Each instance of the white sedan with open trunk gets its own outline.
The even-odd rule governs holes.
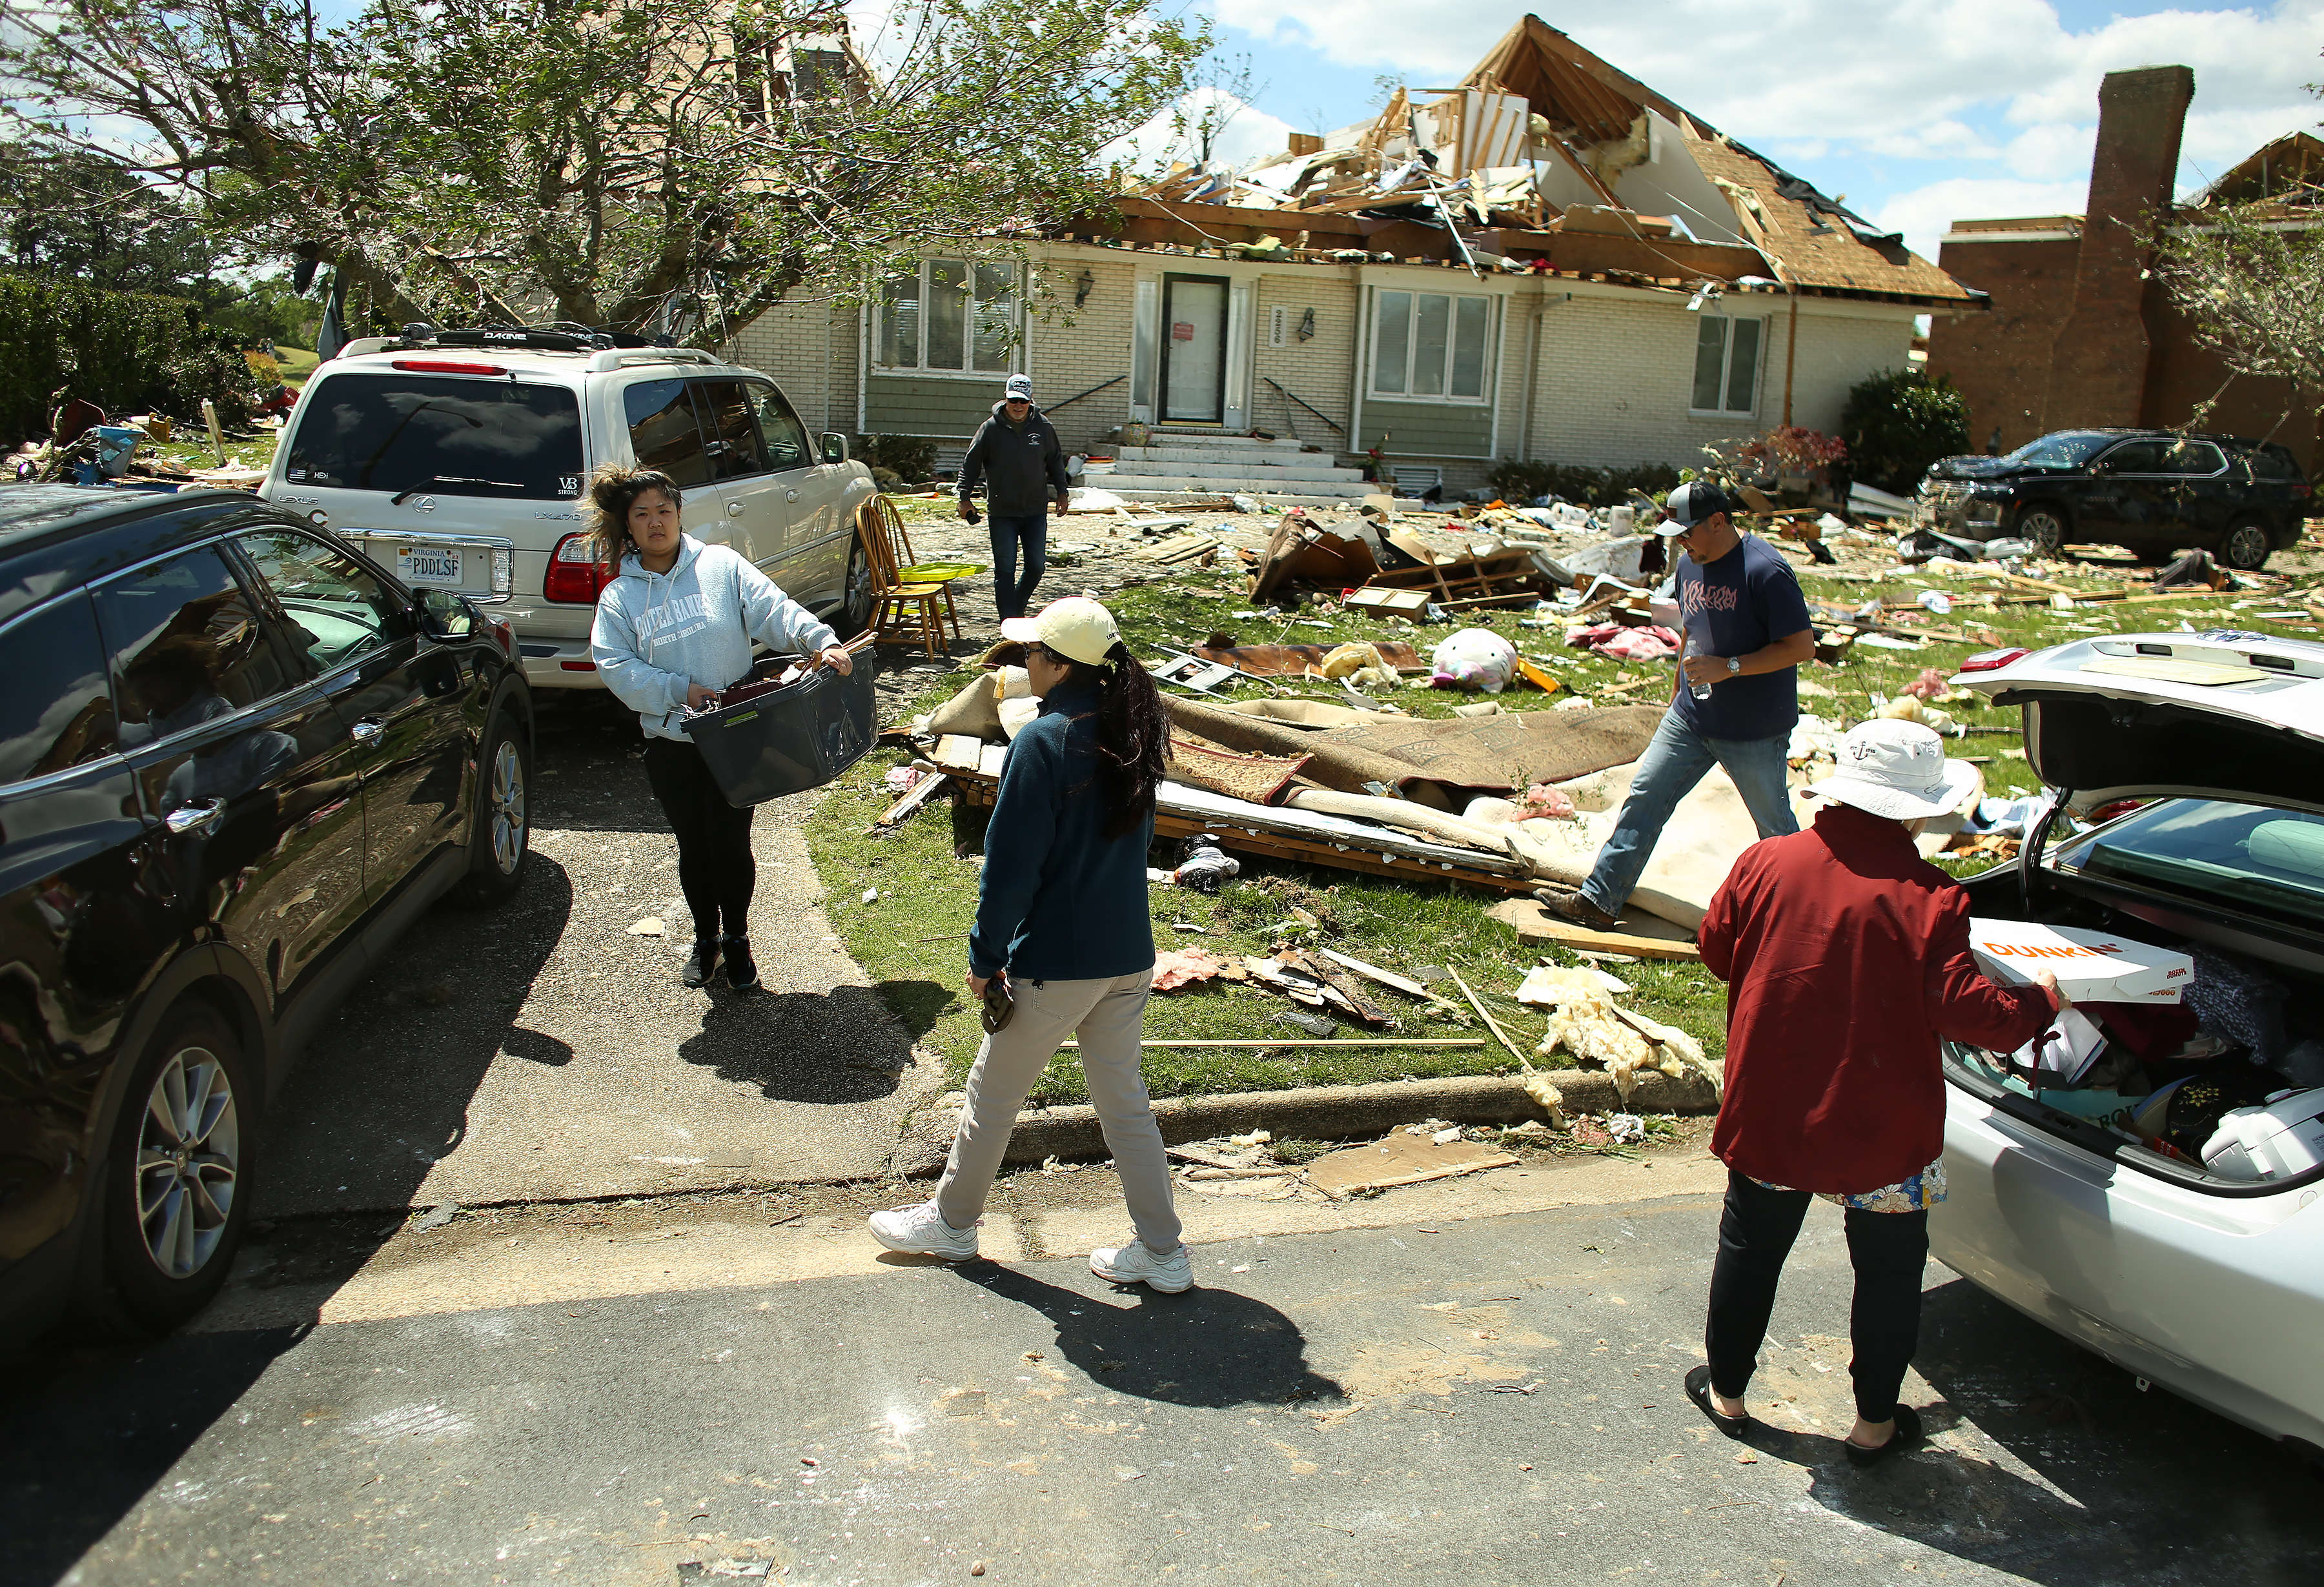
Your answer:
[[[1951,1196],[1931,1216],[1932,1246],[1941,1261],[1997,1297],[2127,1370],[2310,1454],[2324,1458],[2324,646],[2242,631],[2096,637],[1960,674],[1954,683],[2022,707],[2029,765],[2059,796],[2057,809],[2031,831],[2019,860],[1969,882],[1976,915],[2108,934],[2192,956],[2193,974],[2179,1004],[2082,1004],[2103,1042],[2095,1052],[1997,1054],[1949,1043],[1946,1160]]]

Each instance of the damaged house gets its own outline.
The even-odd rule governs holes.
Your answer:
[[[1120,452],[1107,486],[1119,493],[1226,489],[1324,500],[1365,494],[1356,466],[1376,449],[1403,491],[1474,489],[1504,459],[1609,467],[1697,462],[1703,445],[1791,423],[1831,431],[1854,383],[1907,362],[1918,316],[1981,308],[1981,298],[1878,228],[1528,14],[1452,88],[1395,95],[1379,115],[1240,170],[1185,169],[1123,193],[1113,215],[1062,227],[1028,247],[1032,280],[1012,259],[928,258],[897,272],[860,311],[788,303],[739,334],[732,355],[776,374],[819,428],[934,438],[942,460],[956,457],[1010,372],[1026,371],[1069,451]],[[1279,437],[1275,446],[1235,442],[1254,428]],[[1120,446],[1125,427],[1140,427],[1146,445]]]

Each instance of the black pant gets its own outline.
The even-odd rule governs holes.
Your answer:
[[[716,938],[724,926],[725,935],[746,936],[756,872],[749,837],[754,809],[731,806],[719,788],[698,748],[691,742],[648,738],[643,758],[650,784],[678,839],[680,885],[692,915],[697,941]]]
[[[1003,619],[1024,616],[1031,594],[1046,571],[1047,514],[1046,507],[1030,514],[990,514],[989,524],[999,614]],[[1020,542],[1023,553],[1023,573],[1020,581],[1015,573]]]
[[[1802,1225],[1811,1197],[1808,1192],[1774,1190],[1730,1170],[1711,1289],[1706,1343],[1712,1390],[1720,1396],[1741,1399],[1754,1371],[1771,1314],[1782,1267]],[[1923,1270],[1928,1250],[1927,1213],[1883,1213],[1849,1209],[1844,1223],[1856,1280],[1850,1326],[1855,1355],[1851,1364],[1858,1413],[1866,1421],[1885,1422],[1894,1415],[1904,1375],[1916,1348]]]

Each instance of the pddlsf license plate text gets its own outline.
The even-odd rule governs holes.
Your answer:
[[[456,549],[418,548],[406,546],[396,551],[396,566],[399,576],[408,583],[415,584],[457,585],[461,578],[461,555]]]

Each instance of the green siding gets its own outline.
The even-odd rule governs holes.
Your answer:
[[[1006,375],[995,374],[987,379],[964,380],[873,373],[866,381],[863,430],[867,434],[888,434],[967,440],[1000,399]]]
[[[1390,456],[1483,458],[1490,455],[1493,419],[1490,405],[1404,402],[1367,398],[1362,405],[1359,451],[1383,445]]]

